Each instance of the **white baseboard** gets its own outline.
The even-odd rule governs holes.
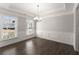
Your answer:
[[[63,32],[58,32],[52,31],[54,32],[48,31],[38,31],[37,36],[37,37],[44,38],[46,39],[55,41],[67,44],[72,45],[73,45],[73,33]]]

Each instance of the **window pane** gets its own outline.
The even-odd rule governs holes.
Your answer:
[[[27,25],[26,30],[26,34],[28,35],[32,35],[34,32],[34,21],[33,20],[29,20],[29,18],[26,22]]]
[[[13,16],[0,16],[0,41],[10,39],[16,37],[16,27],[17,23],[16,22],[17,18]]]

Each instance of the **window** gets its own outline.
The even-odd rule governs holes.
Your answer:
[[[29,20],[26,20],[27,27],[26,28],[26,34],[28,35],[32,35],[34,32],[34,21],[31,19],[27,19]]]
[[[17,18],[14,16],[0,16],[0,41],[5,40],[12,39],[10,38],[15,38],[16,37],[16,33],[17,33],[16,29],[17,25],[16,27],[17,23],[15,22],[17,22]]]

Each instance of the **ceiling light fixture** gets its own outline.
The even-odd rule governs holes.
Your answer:
[[[39,12],[39,5],[35,6],[37,7],[36,17],[34,17],[34,21],[41,21],[42,18],[40,17]]]

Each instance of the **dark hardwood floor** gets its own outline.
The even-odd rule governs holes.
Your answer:
[[[75,55],[79,54],[78,52],[74,51],[73,47],[69,45],[64,44],[52,41],[39,38],[33,38],[28,40],[27,40],[17,43],[10,45],[0,48],[0,55]]]

